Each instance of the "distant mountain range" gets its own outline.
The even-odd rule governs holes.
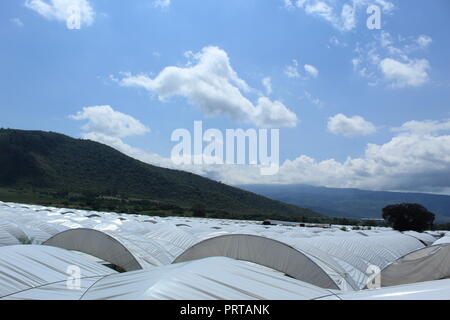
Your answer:
[[[4,129],[0,129],[0,200],[50,205],[70,206],[102,210],[129,212],[144,212],[148,214],[188,214],[193,206],[203,206],[207,213],[222,217],[244,218],[248,216],[278,217],[322,217],[318,212],[277,201],[187,172],[162,168],[144,163],[127,156],[108,146],[88,140],[76,139],[58,133]]]
[[[333,217],[360,218],[381,218],[382,208],[390,204],[395,204],[404,202],[419,203],[426,207],[428,210],[436,214],[436,221],[441,222],[450,222],[450,196],[418,193],[389,192],[375,191],[368,191],[356,189],[342,189],[336,188],[316,187],[305,185],[239,185],[240,188],[263,195],[270,198],[296,205],[311,209]]]

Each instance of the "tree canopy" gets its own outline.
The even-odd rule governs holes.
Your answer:
[[[415,203],[401,203],[403,204],[389,205],[382,209],[382,216],[388,224],[392,226],[395,230],[404,231],[411,230],[421,232],[431,228],[433,224],[435,216],[432,212],[428,211],[425,207],[419,204]]]

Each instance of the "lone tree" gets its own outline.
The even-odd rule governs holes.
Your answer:
[[[412,231],[422,232],[432,227],[434,221],[435,215],[429,211],[423,206],[419,204],[413,203],[401,203],[403,204],[389,205],[382,209],[382,216],[385,221],[392,226],[396,230],[401,231],[414,230]]]

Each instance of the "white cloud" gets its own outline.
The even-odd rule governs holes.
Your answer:
[[[387,190],[436,191],[441,188],[446,188],[450,187],[450,181],[442,177],[448,177],[450,170],[450,136],[436,136],[402,135],[395,137],[387,143],[382,145],[369,144],[366,149],[364,158],[349,159],[341,163],[332,159],[319,162],[306,156],[302,156],[292,161],[287,161],[280,169],[281,178],[286,183],[300,182],[310,184],[334,187],[354,187],[366,189]]]
[[[320,99],[312,96],[310,92],[306,91],[304,93],[305,98],[309,101],[315,105],[319,107],[322,107],[324,104]]]
[[[76,120],[87,120],[87,123],[80,128],[84,131],[80,134],[81,138],[98,142],[109,146],[131,157],[147,163],[161,167],[187,171],[204,176],[215,176],[220,177],[219,172],[223,172],[230,170],[229,166],[211,165],[205,164],[201,165],[187,164],[175,165],[171,158],[167,158],[154,153],[148,152],[125,143],[121,138],[137,135],[142,135],[150,131],[138,120],[129,115],[114,110],[109,106],[94,106],[84,108],[75,115],[70,115],[69,118]]]
[[[359,55],[352,60],[355,71],[360,75],[370,80],[369,85],[375,85],[384,83],[394,88],[417,87],[424,85],[429,81],[429,73],[431,69],[429,61],[423,58],[412,57],[412,54],[418,51],[422,51],[430,44],[431,38],[423,35],[417,38],[399,38],[396,43],[390,33],[382,31],[375,41],[370,43],[363,48],[358,46],[355,50]]]
[[[450,135],[439,135],[438,133],[444,131],[450,132],[450,120],[438,121],[408,121],[398,128],[392,129],[400,133],[384,144],[368,144],[363,157],[357,158],[348,157],[345,161],[340,162],[333,159],[319,161],[305,155],[301,155],[293,160],[286,160],[280,167],[278,174],[271,176],[261,176],[259,166],[241,165],[186,165],[176,166],[170,159],[131,146],[123,142],[119,137],[125,135],[140,134],[143,130],[130,131],[121,129],[115,130],[103,125],[94,125],[83,128],[94,130],[82,134],[83,138],[106,144],[132,157],[154,165],[188,171],[230,184],[268,183],[289,184],[308,184],[318,186],[356,188],[375,190],[419,191],[428,192],[442,192],[450,189]],[[125,117],[127,123],[130,116],[121,114]],[[92,116],[85,117],[90,123]],[[118,121],[113,117],[113,121]]]
[[[389,13],[391,12],[395,9],[395,5],[391,2],[386,0],[377,0],[373,1],[361,1],[364,2],[368,5],[372,4],[379,5],[382,7],[382,11],[385,13]]]
[[[330,22],[335,18],[334,16],[333,7],[327,4],[326,2],[322,1],[314,1],[316,2],[308,1],[304,1],[300,3],[297,4],[301,6],[299,7],[304,7],[306,13],[312,15],[316,15],[321,17]],[[306,5],[304,4],[307,3]]]
[[[130,87],[140,87],[157,94],[160,101],[164,102],[174,96],[185,97],[192,104],[199,107],[208,115],[225,115],[234,120],[245,121],[264,127],[280,126],[285,127],[294,127],[297,123],[297,116],[279,101],[272,101],[266,97],[259,98],[255,106],[241,91],[248,92],[252,90],[244,80],[240,79],[231,66],[227,52],[217,47],[204,47],[201,52],[195,54],[191,53],[187,55],[193,59],[185,68],[172,66],[166,67],[153,79],[145,75],[127,75],[119,81],[120,85]]]
[[[233,177],[236,175],[243,174],[252,175],[256,178],[260,174],[258,167],[245,165],[231,165],[203,164],[199,165],[195,164],[184,164],[176,165],[171,158],[167,158],[152,152],[148,152],[125,143],[122,139],[104,134],[95,132],[81,133],[82,138],[98,142],[109,146],[131,157],[146,163],[165,168],[188,171],[193,173],[221,181],[232,181],[226,177]]]
[[[171,159],[162,157],[160,155],[144,151],[144,150],[131,146],[127,144],[120,138],[97,132],[87,132],[80,134],[82,138],[98,142],[109,146],[131,157],[144,162],[162,167],[175,169],[176,167],[172,163]],[[178,169],[194,172],[198,174],[202,174],[201,170],[196,172],[194,167],[190,168],[184,168],[181,166],[176,168]]]
[[[355,7],[347,4],[344,4],[342,8],[341,16],[341,20],[338,24],[338,29],[340,25],[340,28],[344,31],[348,31],[354,29],[356,26],[356,18]]]
[[[286,108],[282,102],[278,101],[272,101],[266,97],[260,97],[255,107],[255,111],[252,117],[252,121],[257,125],[263,127],[296,127],[298,120],[295,114],[291,111]]]
[[[432,42],[432,38],[426,35],[420,35],[417,39],[417,41],[418,45],[422,48],[427,48]]]
[[[83,130],[87,131],[91,134],[99,134],[112,137],[119,138],[135,135],[140,135],[149,132],[149,129],[136,119],[123,113],[113,110],[113,108],[107,105],[97,106],[84,107],[82,111],[77,112],[77,114],[69,116],[72,120],[88,120],[87,124],[83,126]]]
[[[309,79],[308,75],[309,76],[316,78],[318,77],[319,72],[316,67],[312,66],[314,65],[305,64],[303,67],[305,71],[305,75],[303,77],[299,70],[299,64],[297,60],[293,58],[292,63],[292,64],[285,66],[284,73],[288,78],[296,78],[300,79],[305,80]]]
[[[392,2],[385,0],[351,0],[344,2],[345,1],[327,0],[301,0],[293,1],[285,0],[284,3],[285,8],[291,10],[295,8],[303,9],[306,14],[326,21],[338,30],[344,32],[352,30],[357,26],[357,11],[360,10],[365,14],[365,9],[370,5],[379,5],[384,13],[389,13],[393,11],[395,7]]]
[[[17,26],[19,27],[23,27],[24,25],[24,23],[20,20],[22,19],[16,18],[12,18],[14,19],[9,20]]]
[[[41,0],[25,0],[25,6],[30,9],[36,12],[45,18],[49,20],[66,21],[71,16],[70,8],[74,6],[79,8],[80,12],[81,24],[89,26],[94,22],[95,14],[94,10],[90,4],[88,0],[51,0],[47,1]]]
[[[436,121],[412,121],[405,124],[401,127],[403,131],[385,144],[368,144],[363,157],[357,158],[348,157],[345,161],[341,162],[331,159],[318,161],[304,154],[293,160],[286,160],[281,166],[276,176],[256,178],[253,172],[246,173],[242,171],[231,180],[234,184],[257,183],[307,184],[319,186],[354,188],[377,190],[417,191],[428,192],[442,192],[450,189],[450,182],[448,178],[450,174],[450,135],[438,135],[434,129],[432,134],[427,130],[417,129],[424,127],[429,128],[433,125],[438,125],[441,131],[450,131],[448,120],[440,122]]]
[[[348,117],[341,113],[329,118],[327,128],[331,133],[339,135],[350,136],[355,136],[368,135],[376,132],[376,127],[370,122],[365,120],[363,117],[359,116]]]
[[[382,72],[387,80],[390,80],[393,87],[400,87],[400,88],[409,86],[416,87],[420,86],[424,84],[429,81],[428,71],[430,68],[428,61],[426,59],[414,60],[405,63],[389,58],[384,58],[380,63],[380,67]]]
[[[409,134],[424,135],[430,134],[434,134],[441,131],[450,131],[450,119],[440,121],[431,121],[433,120],[417,121],[413,120],[405,123],[400,127],[391,129],[395,132],[400,132]]]
[[[297,60],[293,59],[291,65],[287,65],[285,68],[284,72],[287,77],[292,78],[300,78],[300,74],[298,70],[298,64]]]
[[[295,8],[294,4],[293,4],[292,0],[283,0],[284,4],[284,6],[286,9],[290,9],[290,10]]]
[[[341,31],[348,31],[354,29],[356,24],[355,8],[349,4],[345,4],[342,6],[340,14],[337,13],[338,9],[334,7],[334,3],[328,3],[324,1],[304,1],[303,6],[306,13],[313,16],[319,17],[327,21],[333,25],[337,29]]]
[[[262,83],[265,89],[267,95],[269,95],[273,92],[272,87],[271,79],[270,77],[266,77],[262,79]]]
[[[348,45],[344,42],[343,42],[336,37],[337,36],[332,36],[329,40],[329,45],[326,46],[329,48],[331,48],[331,46],[338,47],[345,47]]]
[[[152,2],[155,7],[166,7],[170,6],[171,2],[171,0],[156,0]]]
[[[138,120],[131,116],[114,110],[109,106],[99,106],[85,107],[74,115],[70,115],[69,118],[80,121],[87,120],[87,123],[80,128],[84,131],[80,134],[81,138],[98,142],[109,146],[131,157],[147,163],[168,168],[190,171],[194,173],[206,175],[206,173],[200,166],[186,165],[175,166],[170,158],[166,158],[157,154],[145,151],[125,143],[122,139],[126,137],[147,134],[150,130]]]
[[[305,71],[313,77],[316,78],[318,77],[319,72],[316,67],[315,67],[311,65],[305,64],[304,67]]]

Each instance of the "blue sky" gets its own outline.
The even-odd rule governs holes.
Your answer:
[[[173,168],[168,159],[174,143],[169,138],[177,127],[192,130],[194,120],[203,120],[204,128],[279,128],[281,169],[276,176],[261,177],[253,167],[241,166],[186,167],[182,168],[230,183],[302,183],[335,187],[354,187],[377,190],[396,190],[450,193],[450,41],[448,35],[450,24],[450,3],[446,0],[409,0],[397,1],[379,0],[229,1],[173,0],[169,1],[137,0],[127,2],[114,0],[17,0],[0,3],[0,67],[4,75],[0,79],[0,127],[56,131],[75,137],[90,138],[110,145],[141,160]],[[81,10],[81,30],[71,30],[66,27],[67,7],[76,4]],[[368,30],[366,9],[373,4],[381,9],[381,30]],[[209,95],[215,83],[219,83],[216,96]]]

